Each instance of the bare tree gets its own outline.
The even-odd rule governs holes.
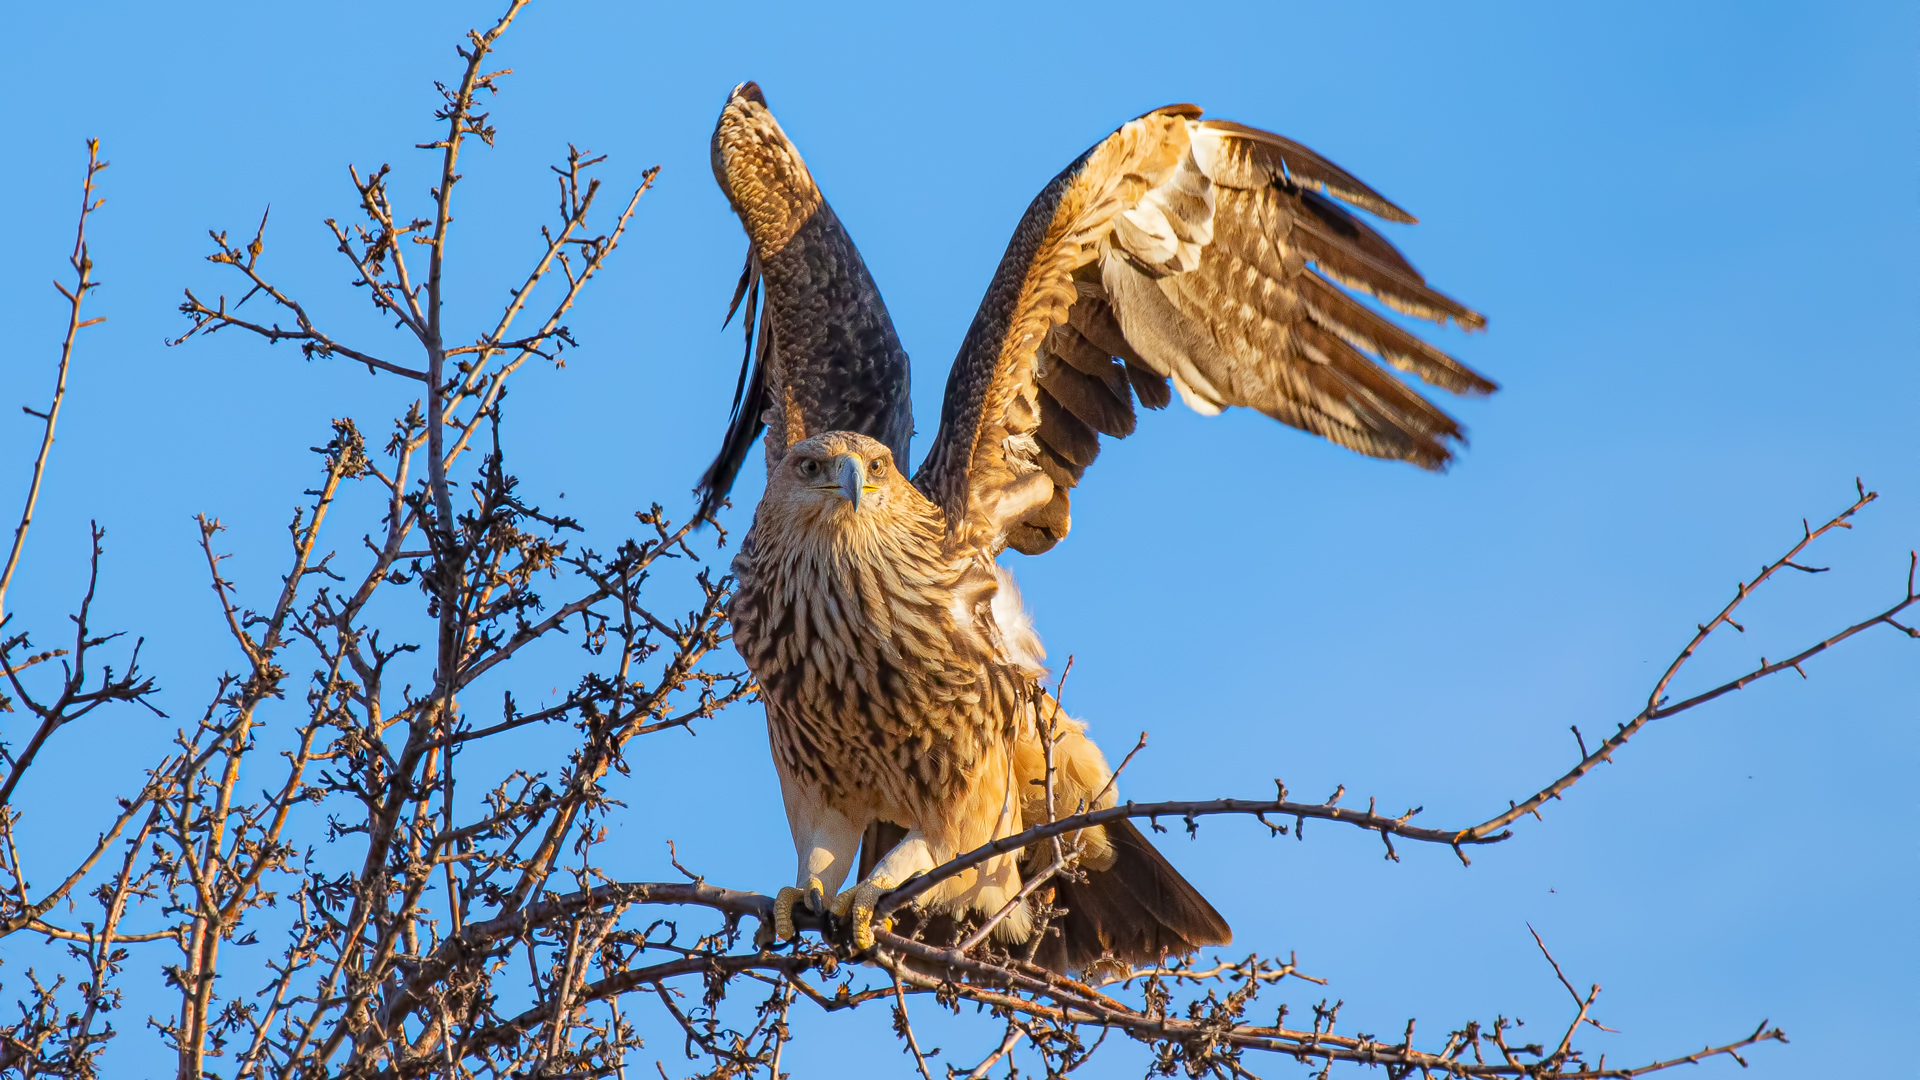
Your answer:
[[[993,918],[931,937],[907,905],[935,883],[999,853],[1034,848],[1039,862],[1022,895],[1048,919],[1054,879],[1076,874],[1082,829],[1119,818],[1174,819],[1193,832],[1207,816],[1242,815],[1299,840],[1308,819],[1375,834],[1396,861],[1396,841],[1469,849],[1503,842],[1648,725],[1791,669],[1879,625],[1920,637],[1902,618],[1919,599],[1912,574],[1883,610],[1704,692],[1672,701],[1668,689],[1705,640],[1736,622],[1742,604],[1782,571],[1815,572],[1805,554],[1876,499],[1868,490],[1745,583],[1671,661],[1641,710],[1592,747],[1575,727],[1579,759],[1565,774],[1478,824],[1436,828],[1342,798],[1298,802],[1279,781],[1271,798],[1130,802],[1095,813],[1049,803],[1051,821],[958,858],[882,898],[877,914],[898,919],[862,954],[831,919],[801,922],[814,936],[780,948],[742,922],[769,923],[772,898],[704,881],[618,881],[597,859],[614,807],[602,785],[638,738],[699,722],[755,694],[725,644],[729,581],[706,562],[725,533],[696,534],[656,504],[635,514],[639,534],[596,551],[575,522],[529,504],[506,465],[503,404],[510,377],[532,359],[556,362],[575,342],[563,320],[620,243],[657,170],[607,206],[596,155],[575,149],[553,170],[559,209],[497,318],[461,331],[447,325],[446,267],[464,151],[495,136],[484,107],[506,73],[491,57],[526,0],[513,0],[495,25],[468,35],[436,116],[437,181],[418,217],[396,206],[386,167],[350,171],[358,217],[328,224],[355,287],[397,328],[392,343],[347,342],[317,323],[265,270],[266,218],[243,240],[215,231],[211,259],[241,290],[236,297],[186,292],[187,339],[229,330],[364,366],[398,389],[387,434],[371,451],[357,423],[339,418],[315,453],[316,484],[290,516],[284,575],[264,590],[227,577],[217,518],[200,519],[204,563],[236,658],[215,693],[56,885],[36,893],[23,874],[21,852],[37,841],[10,799],[46,742],[101,707],[154,704],[137,653],[88,621],[105,534],[93,529],[92,569],[66,646],[42,651],[0,616],[1,709],[27,722],[0,758],[0,934],[44,942],[45,963],[13,980],[20,1007],[0,1042],[0,1071],[74,1077],[97,1076],[134,951],[163,961],[174,1010],[147,1025],[176,1057],[179,1077],[626,1076],[639,1009],[670,1016],[706,1077],[780,1077],[792,1009],[884,1009],[920,1076],[934,1076],[908,1009],[981,1007],[987,1053],[945,1075],[985,1077],[1023,1043],[1051,1078],[1079,1069],[1117,1032],[1148,1045],[1157,1075],[1251,1077],[1261,1055],[1293,1059],[1324,1076],[1340,1061],[1384,1067],[1390,1076],[1626,1077],[1723,1056],[1786,1036],[1766,1023],[1694,1052],[1624,1068],[1589,1059],[1577,1041],[1596,1003],[1539,947],[1570,999],[1566,1024],[1545,1042],[1524,1042],[1508,1017],[1466,1022],[1423,1040],[1339,1030],[1340,1002],[1254,1017],[1256,997],[1285,979],[1317,984],[1288,957],[1202,960],[1068,978],[990,942]],[[93,272],[85,236],[102,162],[91,142],[69,284],[57,284],[71,311],[50,406],[27,411],[46,425],[0,585],[0,605],[22,557],[61,406]],[[515,660],[565,634],[580,646],[579,680],[555,705],[523,711],[511,693]],[[466,767],[467,750],[539,724],[556,733],[549,758],[513,770]],[[371,486],[381,510],[338,547],[335,504],[351,485]],[[691,607],[671,612],[654,600],[661,580],[693,587]],[[497,715],[471,697],[487,675],[505,689]],[[690,907],[706,921],[691,934],[656,910]],[[282,941],[264,962],[233,950],[264,935]],[[123,672],[96,658],[107,648],[126,648]],[[263,730],[268,710],[294,721]]]

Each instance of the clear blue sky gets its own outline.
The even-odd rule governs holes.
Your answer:
[[[1442,339],[1505,389],[1459,407],[1473,445],[1449,476],[1363,460],[1245,412],[1206,421],[1174,407],[1106,451],[1076,498],[1074,535],[1047,557],[1013,560],[1054,660],[1077,656],[1067,701],[1116,755],[1144,728],[1153,738],[1124,785],[1131,797],[1264,796],[1280,775],[1298,792],[1424,805],[1432,824],[1470,824],[1557,775],[1576,755],[1569,724],[1596,734],[1633,715],[1659,668],[1754,569],[1850,498],[1855,475],[1884,498],[1814,556],[1831,574],[1783,581],[1750,606],[1745,637],[1713,641],[1684,683],[1699,688],[1886,606],[1920,537],[1916,404],[1915,8],[1909,4],[1536,4],[958,5],[948,9],[535,4],[504,44],[499,146],[466,160],[456,315],[486,311],[521,267],[551,202],[547,166],[572,141],[606,153],[616,187],[664,165],[625,246],[570,323],[583,343],[564,371],[528,370],[509,404],[523,489],[611,538],[651,499],[680,513],[724,426],[739,338],[718,330],[745,242],[709,175],[706,136],[728,89],[756,78],[863,250],[913,357],[924,450],[948,362],[1019,212],[1050,175],[1121,120],[1172,100],[1295,136],[1423,218],[1389,233],[1436,284],[1490,315],[1488,334]],[[271,202],[267,267],[345,336],[379,343],[392,333],[363,311],[319,221],[353,212],[345,165],[395,162],[400,196],[424,200],[433,79],[455,75],[454,41],[499,3],[25,5],[12,15],[4,81],[10,163],[0,182],[11,217],[0,288],[10,343],[0,364],[0,507],[16,505],[35,430],[13,406],[43,398],[61,319],[47,282],[62,266],[86,135],[112,159],[94,245],[107,324],[84,339],[26,577],[8,606],[51,635],[80,585],[87,519],[110,530],[102,622],[142,633],[174,716],[193,716],[231,655],[197,561],[193,513],[222,517],[234,576],[257,598],[277,582],[287,519],[332,416],[382,431],[404,388],[230,335],[168,351],[180,287],[228,288],[202,260],[207,227],[247,231]],[[1361,1031],[1397,1033],[1411,1014],[1431,1033],[1503,1012],[1557,1033],[1567,1002],[1525,929],[1539,928],[1577,985],[1605,984],[1589,1047],[1625,1064],[1740,1036],[1768,1017],[1795,1041],[1752,1053],[1752,1078],[1874,1072],[1874,1042],[1914,1031],[1917,646],[1882,630],[1781,679],[1648,729],[1619,759],[1465,870],[1444,850],[1383,861],[1377,839],[1322,826],[1300,844],[1225,821],[1164,846],[1236,927],[1236,951],[1296,952]],[[714,881],[771,892],[793,865],[757,707],[741,708],[692,735],[654,737],[620,785],[623,877],[668,877],[663,838]],[[90,837],[110,790],[162,751],[170,726],[124,710],[58,742],[23,802],[31,825]],[[866,1056],[876,1076],[910,1072],[874,1010],[804,1022],[794,1069],[822,1076],[841,1052]],[[123,1017],[122,1076],[171,1069],[137,1016]],[[994,1041],[986,1021],[935,1031],[956,1064]],[[19,978],[28,945],[0,943],[0,981]],[[658,1028],[650,1047],[675,1071],[679,1041]],[[1089,1073],[1138,1075],[1131,1048]],[[538,670],[510,687],[526,702],[549,691]],[[135,955],[129,977],[153,982],[158,952]]]

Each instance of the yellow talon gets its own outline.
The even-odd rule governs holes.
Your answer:
[[[853,947],[856,952],[864,951],[874,945],[872,918],[876,901],[892,886],[869,880],[839,894],[835,899],[833,909],[835,916],[849,923]],[[883,922],[883,928],[891,929],[891,919]]]
[[[775,940],[780,941],[792,940],[796,935],[791,913],[794,902],[804,895],[803,890],[789,886],[780,888],[775,898],[773,916],[773,935]]]
[[[824,887],[817,877],[809,878],[807,888],[782,887],[775,896],[773,916],[773,936],[776,941],[789,941],[795,939],[798,934],[792,918],[792,910],[796,901],[805,900],[808,907],[818,913],[822,913],[824,893]]]

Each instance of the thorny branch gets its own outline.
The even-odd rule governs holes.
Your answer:
[[[1784,660],[1769,663],[1763,656],[1757,666],[1734,679],[1670,704],[1667,688],[1710,635],[1726,626],[1744,633],[1744,628],[1732,618],[1739,608],[1761,586],[1785,568],[1811,573],[1819,572],[1797,562],[1802,553],[1819,538],[1836,529],[1851,529],[1853,516],[1879,497],[1856,480],[1857,500],[1816,529],[1803,524],[1803,537],[1779,558],[1763,567],[1751,582],[1739,582],[1733,597],[1710,621],[1702,624],[1655,684],[1643,709],[1557,780],[1502,813],[1457,834],[1460,843],[1476,843],[1499,838],[1495,833],[1561,795],[1596,766],[1612,759],[1613,754],[1648,723],[1684,712],[1783,671],[1794,670],[1804,678],[1803,662],[1875,626],[1886,625],[1914,638],[1920,633],[1897,618],[1918,602],[1911,559],[1905,593],[1886,609],[1806,647]]]

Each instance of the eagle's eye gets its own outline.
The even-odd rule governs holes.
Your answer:
[[[869,463],[869,471],[870,475],[877,477],[885,474],[886,462],[884,459],[876,458]]]
[[[819,471],[819,464],[816,460],[810,459],[802,459],[799,464],[799,468],[802,475],[810,477],[816,475]]]

